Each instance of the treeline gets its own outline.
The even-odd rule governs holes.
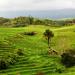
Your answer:
[[[71,25],[75,24],[75,19],[63,20],[56,20],[46,19],[42,19],[31,17],[27,17],[19,16],[21,17],[11,18],[6,18],[0,17],[0,27],[24,27],[30,25],[42,25],[55,26],[60,26]]]

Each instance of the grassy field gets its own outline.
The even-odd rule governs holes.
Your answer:
[[[19,56],[18,58],[18,62],[17,62],[13,65],[9,66],[11,67],[5,70],[0,70],[0,75],[20,75],[18,74],[23,75],[36,75],[36,73],[41,72],[42,72],[46,75],[75,75],[75,67],[69,68],[65,68],[60,62],[60,56],[54,56],[49,56],[47,52],[48,52],[48,49],[47,40],[44,38],[43,33],[46,29],[49,29],[53,31],[54,35],[54,37],[52,39],[51,43],[51,47],[57,51],[59,55],[61,55],[64,50],[71,48],[75,48],[75,26],[61,27],[52,27],[46,26],[36,25],[38,26],[31,25],[33,26],[29,26],[24,28],[0,28],[0,43],[4,42],[2,47],[1,47],[0,48],[0,57],[6,57],[6,55],[10,54],[8,53],[13,53],[19,48],[24,50],[24,54],[23,56]],[[26,31],[33,31],[37,32],[37,34],[33,36],[29,36],[21,34],[24,32],[28,32]],[[64,70],[63,73],[58,73],[58,69]],[[0,46],[2,45],[0,44]],[[11,45],[8,45],[9,44]]]

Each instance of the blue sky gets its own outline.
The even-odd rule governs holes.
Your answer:
[[[29,10],[52,10],[55,9],[53,10],[60,9],[70,9],[68,8],[73,9],[75,9],[75,0],[0,0],[0,11],[16,11]]]

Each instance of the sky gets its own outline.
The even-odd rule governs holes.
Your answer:
[[[62,17],[60,18],[69,17],[75,17],[75,0],[0,0],[0,17],[9,17],[7,18],[22,16],[30,16],[28,15],[35,17],[43,17],[41,18],[46,17],[52,18],[50,17],[54,18],[58,18]]]
[[[38,11],[41,10],[50,10],[63,9],[75,9],[75,0],[0,0],[0,11],[16,11],[29,10],[33,11],[38,10]]]

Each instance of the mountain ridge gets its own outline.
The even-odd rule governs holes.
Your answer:
[[[44,18],[57,19],[70,18],[75,18],[75,9],[61,9],[57,10],[50,10],[36,11],[25,11],[27,10],[19,11],[8,11],[2,12],[4,11],[0,12],[0,17],[13,18],[13,17],[24,16],[31,16],[39,18]]]

